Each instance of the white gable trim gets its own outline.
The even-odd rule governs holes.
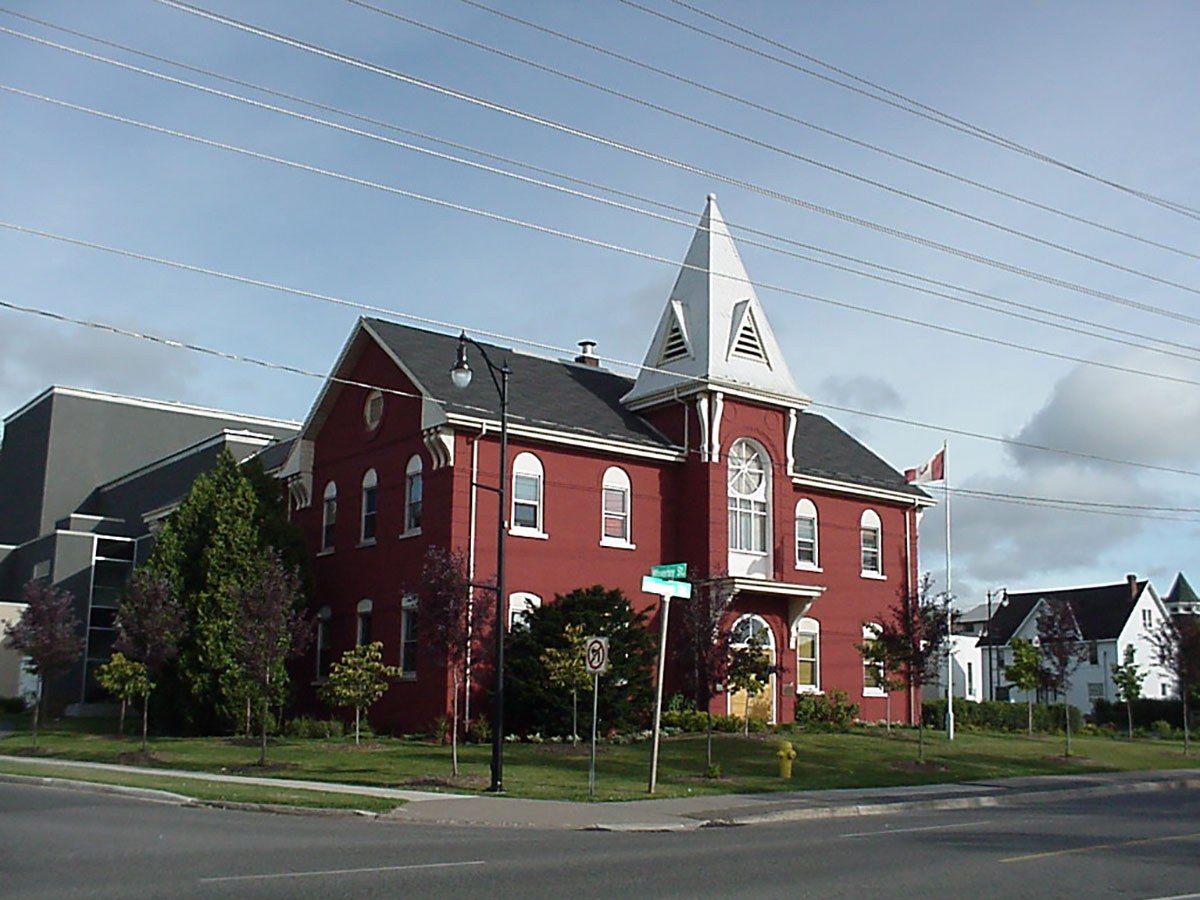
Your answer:
[[[687,457],[687,451],[681,447],[651,447],[638,445],[600,436],[581,435],[509,422],[509,436],[525,437],[538,442],[575,447],[608,454],[668,462],[683,462]],[[447,422],[453,426],[464,426],[477,430],[486,425],[489,429],[498,428],[498,421],[455,413],[447,413]]]
[[[930,497],[921,497],[906,493],[880,488],[876,488],[812,476],[793,474],[791,478],[792,484],[799,487],[811,488],[855,496],[900,503],[908,507],[931,507],[937,505],[938,501]]]

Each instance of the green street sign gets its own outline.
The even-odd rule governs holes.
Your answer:
[[[657,579],[677,580],[686,578],[687,574],[687,563],[677,563],[652,566],[650,575]]]

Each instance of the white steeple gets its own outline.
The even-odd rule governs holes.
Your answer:
[[[771,328],[716,203],[715,193],[709,195],[706,207],[648,351],[634,387],[622,400],[631,409],[641,409],[702,390],[719,390],[803,409],[811,400],[797,389]]]

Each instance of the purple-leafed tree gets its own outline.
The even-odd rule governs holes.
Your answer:
[[[175,658],[180,640],[186,629],[186,614],[173,594],[170,581],[163,573],[140,569],[134,576],[129,590],[118,606],[117,619],[118,635],[113,649],[145,667],[147,691],[142,695],[141,730],[143,752],[147,746],[149,698],[154,682],[166,663]]]
[[[1158,665],[1167,672],[1174,682],[1181,699],[1184,736],[1184,755],[1190,754],[1190,707],[1192,695],[1200,691],[1200,618],[1193,616],[1179,616],[1173,618],[1169,617],[1150,635]]]
[[[679,604],[679,633],[681,640],[676,643],[676,656],[684,665],[684,681],[687,691],[697,708],[706,713],[706,767],[711,771],[713,766],[711,701],[720,687],[728,681],[731,659],[729,630],[725,625],[733,593],[726,579],[716,577],[703,580],[694,580],[692,598]]]
[[[259,702],[260,730],[260,767],[267,764],[268,709],[272,698],[286,691],[287,677],[285,661],[304,652],[313,633],[312,622],[298,606],[301,595],[300,578],[296,569],[287,567],[276,552],[268,550],[261,560],[258,573],[249,583],[234,589],[234,598],[239,614],[234,633],[233,654],[244,676],[246,687]]]
[[[20,601],[26,605],[19,619],[4,628],[7,644],[29,659],[28,668],[39,680],[37,700],[34,707],[33,726],[33,746],[37,750],[39,722],[42,710],[47,679],[67,669],[81,657],[85,643],[80,635],[81,623],[73,610],[73,597],[70,592],[57,590],[40,578],[26,583]]]
[[[453,775],[459,775],[458,746],[460,714],[459,702],[465,685],[469,643],[481,624],[478,618],[480,611],[472,601],[465,558],[461,552],[430,545],[425,556],[420,584],[412,591],[418,596],[418,629],[422,636],[421,646],[443,663],[451,683],[452,693],[452,718],[450,731]]]
[[[1066,696],[1070,689],[1075,671],[1087,656],[1088,650],[1069,602],[1060,598],[1051,598],[1046,600],[1036,619],[1039,655],[1041,656],[1045,687],[1062,698],[1064,714],[1065,742],[1065,756],[1071,756],[1070,706]]]

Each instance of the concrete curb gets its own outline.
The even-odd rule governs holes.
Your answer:
[[[179,805],[190,805],[196,802],[192,797],[161,790],[98,782],[80,781],[61,777],[45,776],[34,776],[0,773],[0,782],[42,786],[84,792],[130,796],[150,801],[168,803]]]

